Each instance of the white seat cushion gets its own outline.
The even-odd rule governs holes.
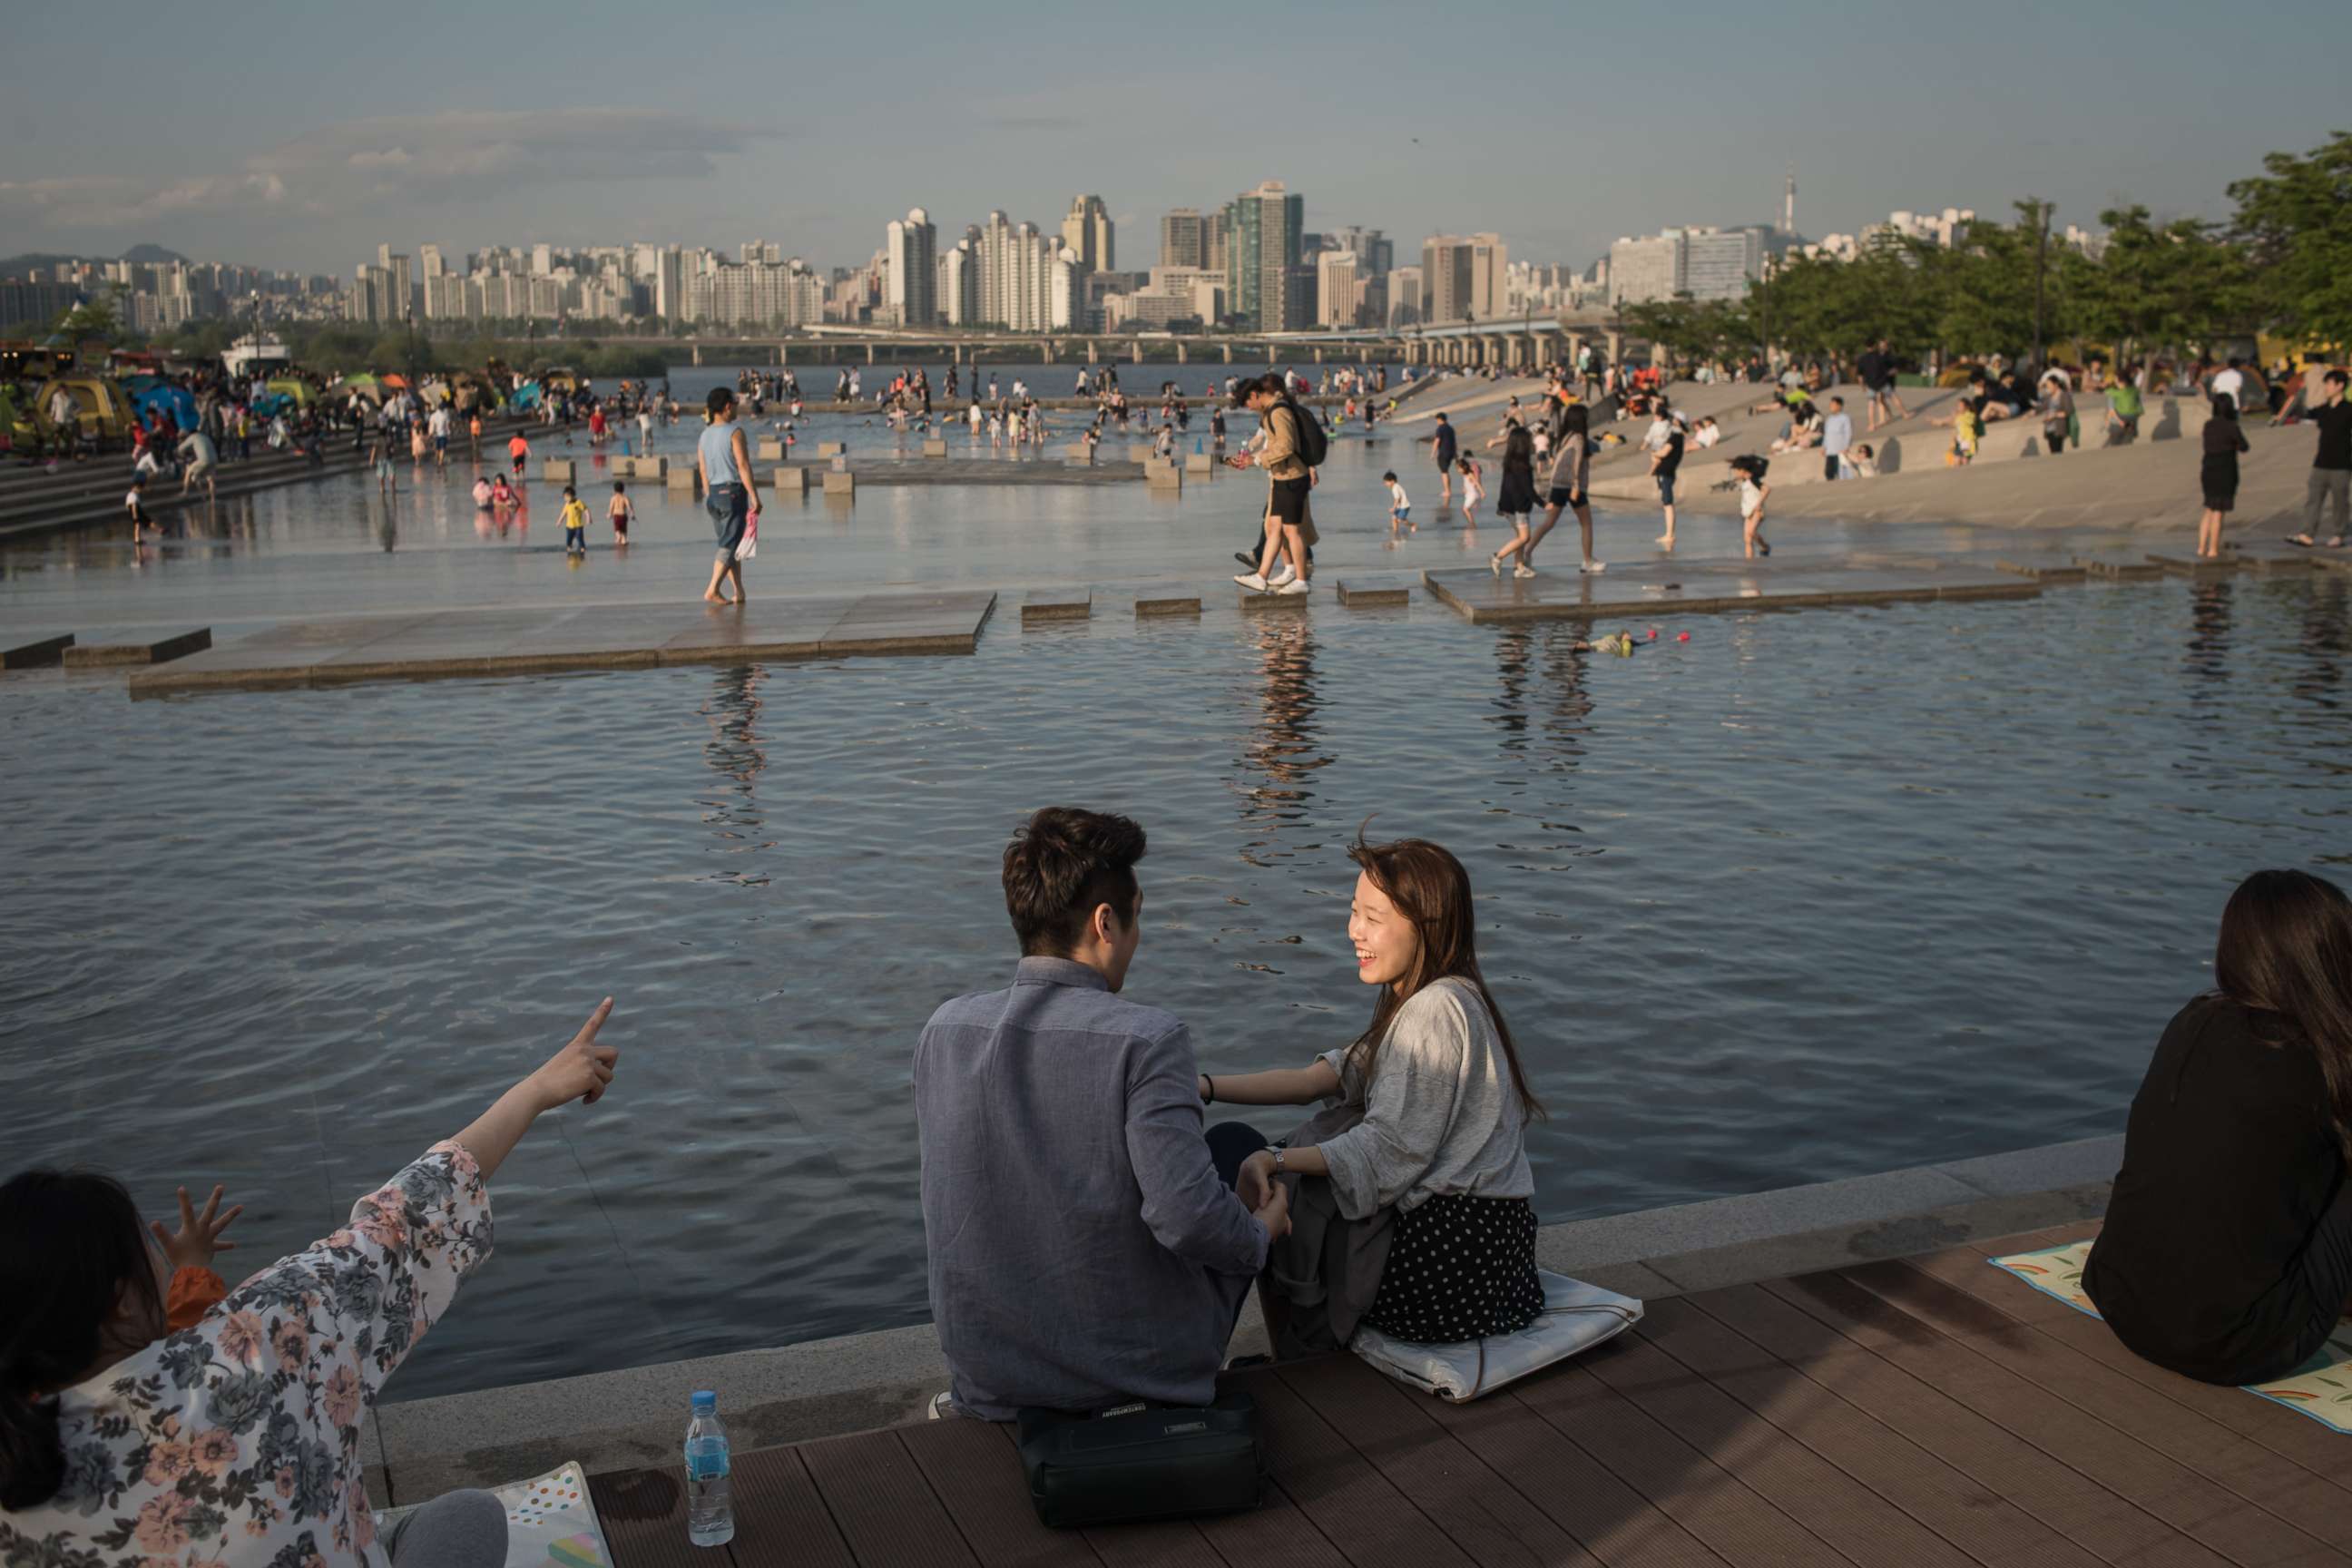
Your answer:
[[[1396,1340],[1367,1326],[1360,1329],[1349,1346],[1352,1351],[1380,1371],[1403,1384],[1454,1403],[1470,1401],[1613,1337],[1643,1318],[1643,1302],[1564,1276],[1538,1270],[1545,1295],[1545,1308],[1536,1321],[1517,1332],[1453,1344],[1428,1345]]]

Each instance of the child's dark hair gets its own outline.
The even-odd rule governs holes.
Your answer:
[[[0,1184],[0,1510],[25,1510],[48,1502],[57,1493],[67,1468],[57,1402],[47,1394],[84,1376],[107,1353],[107,1332],[121,1302],[136,1303],[150,1336],[161,1332],[165,1320],[146,1230],[128,1190],[110,1176],[34,1169]]]
[[[1381,476],[1381,481],[1385,483],[1393,483],[1397,481],[1398,477],[1394,470],[1386,470]]]
[[[562,492],[565,497],[577,500],[574,487],[567,484],[564,488]]]
[[[613,485],[614,493],[617,495],[625,493],[625,485],[623,481],[615,479]]]

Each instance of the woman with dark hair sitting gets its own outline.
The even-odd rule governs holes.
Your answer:
[[[508,1552],[504,1507],[486,1492],[448,1493],[405,1516],[378,1542],[363,1480],[362,1413],[492,1246],[487,1182],[538,1116],[575,1100],[593,1104],[613,1079],[617,1050],[595,1042],[613,1004],[606,998],[572,1041],[452,1139],[437,1144],[354,1207],[348,1226],[247,1279],[189,1328],[167,1333],[164,1299],[170,1266],[121,1183],[98,1175],[31,1170],[0,1185],[0,1562],[113,1568],[164,1563],[236,1568],[389,1563],[398,1568],[501,1568]]]
[[[2129,1112],[2124,1157],[2101,1233],[2084,1268],[2083,1286],[2124,1343],[2140,1356],[2183,1375],[2223,1385],[2266,1382],[2290,1373],[2326,1343],[2352,1294],[2352,903],[2335,884],[2296,870],[2264,870],[2247,879],[2224,908],[2214,963],[2216,989],[2191,1001],[2168,1025]]]
[[[1542,1312],[1543,1290],[1535,1268],[1534,1182],[1523,1144],[1527,1121],[1543,1114],[1476,962],[1472,884],[1460,861],[1435,843],[1408,839],[1380,845],[1359,842],[1349,853],[1360,868],[1349,922],[1360,982],[1379,988],[1371,1021],[1352,1045],[1326,1052],[1307,1068],[1202,1079],[1204,1100],[1254,1105],[1327,1103],[1328,1108],[1277,1145],[1248,1154],[1238,1168],[1236,1191],[1248,1207],[1275,1182],[1291,1182],[1291,1233],[1273,1243],[1260,1292],[1277,1353],[1287,1357],[1345,1346],[1360,1323],[1411,1342],[1452,1343],[1519,1331]],[[1213,1128],[1213,1145],[1232,1135]]]

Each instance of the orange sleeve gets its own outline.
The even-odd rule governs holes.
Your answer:
[[[167,1297],[167,1328],[174,1332],[193,1326],[213,1307],[225,1299],[228,1289],[223,1278],[209,1268],[187,1266],[173,1272]]]

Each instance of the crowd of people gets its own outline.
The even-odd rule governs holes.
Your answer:
[[[1546,1111],[1476,951],[1477,912],[1468,868],[1441,844],[1357,841],[1346,938],[1370,1007],[1363,1027],[1300,1061],[1206,1072],[1182,1018],[1136,998],[1147,832],[1129,817],[1058,805],[1032,814],[1001,855],[1003,893],[1018,954],[1008,985],[941,1003],[913,1043],[912,1089],[930,1305],[950,1374],[933,1416],[1006,1422],[1026,1409],[1095,1414],[1141,1400],[1193,1407],[1212,1401],[1245,1298],[1256,1291],[1276,1361],[1344,1349],[1365,1329],[1415,1344],[1456,1345],[1517,1332],[1543,1310],[1528,1128]],[[354,1206],[348,1224],[231,1288],[212,1268],[239,1210],[178,1194],[176,1225],[148,1218],[124,1186],[102,1174],[30,1169],[0,1184],[0,1551],[9,1561],[268,1568],[377,1552],[397,1568],[495,1568],[506,1560],[503,1510],[478,1491],[430,1500],[378,1540],[362,1474],[362,1414],[490,1251],[490,1180],[538,1117],[605,1094],[618,1068],[608,997],[553,1057]],[[2249,877],[2222,910],[2211,982],[2166,1028],[2128,1116],[2121,1168],[2084,1284],[2123,1343],[2155,1364],[2210,1384],[2256,1383],[2296,1368],[2329,1336],[2352,1291],[2352,900],[2322,878],[2284,869]],[[1279,1107],[1318,1108],[1291,1126],[1257,1118]]]

